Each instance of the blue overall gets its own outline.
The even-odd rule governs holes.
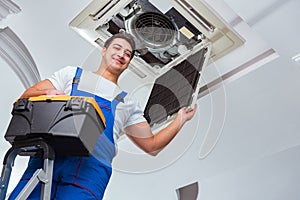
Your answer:
[[[123,100],[127,93],[122,92],[111,102],[105,99],[90,93],[84,91],[78,90],[78,85],[82,71],[82,68],[77,68],[76,74],[73,81],[72,87],[71,96],[83,96],[94,97],[105,117],[106,121],[106,127],[103,133],[99,137],[95,148],[90,157],[58,157],[55,159],[54,166],[52,187],[51,194],[51,199],[59,199],[63,200],[68,199],[78,199],[83,200],[96,199],[101,200],[112,173],[111,164],[112,160],[115,155],[115,147],[113,135],[114,115],[116,107],[119,102],[124,102]],[[43,160],[39,157],[31,157],[27,168],[20,181],[12,193],[9,199],[15,199],[16,197],[26,184],[36,170],[42,168],[43,164]],[[28,199],[33,199],[37,200],[40,199],[41,185],[40,183],[30,195]]]

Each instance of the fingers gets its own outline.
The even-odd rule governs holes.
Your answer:
[[[193,108],[191,107],[187,107],[185,111],[188,113],[191,112],[195,112],[197,108],[197,103],[196,105],[195,103]]]
[[[191,119],[194,115],[197,109],[197,104],[195,104],[193,108],[191,107],[185,107],[181,108],[178,112],[178,116],[180,117],[183,122],[185,122]]]
[[[181,111],[185,113],[192,113],[190,112],[194,113],[195,113],[195,112],[197,108],[197,104],[195,104],[194,107],[182,107],[179,112]]]
[[[62,91],[54,90],[48,90],[46,93],[46,95],[50,96],[55,95],[62,95],[66,94]]]
[[[195,113],[197,108],[197,104],[195,104],[193,108],[187,108],[186,112],[187,118],[187,120],[189,120],[193,117]]]
[[[64,95],[66,94],[62,91],[57,91],[56,95]]]

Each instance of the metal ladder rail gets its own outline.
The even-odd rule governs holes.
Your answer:
[[[0,179],[0,200],[4,200],[6,196],[9,181],[13,165],[14,165],[14,161],[16,157],[20,152],[20,149],[14,149],[12,146],[7,152],[4,158],[3,165],[3,167]]]
[[[0,200],[4,200],[6,196],[7,190],[12,169],[13,165],[14,165],[14,161],[17,155],[25,155],[30,156],[38,154],[42,149],[43,157],[44,161],[42,169],[37,169],[33,175],[16,198],[16,200],[22,200],[27,198],[34,189],[39,182],[41,182],[42,186],[40,199],[45,200],[50,200],[51,193],[52,179],[54,163],[54,159],[55,155],[53,148],[46,143],[43,138],[33,138],[14,143],[12,147],[8,150],[4,158],[3,164],[3,168],[2,173],[0,179]]]

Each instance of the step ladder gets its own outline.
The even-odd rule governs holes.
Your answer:
[[[19,141],[15,141],[10,149],[7,151],[3,161],[3,167],[0,179],[0,200],[5,200],[9,182],[9,181],[14,163],[15,159],[18,155],[25,156],[42,156],[44,161],[42,169],[37,169],[28,182],[24,187],[15,200],[23,200],[27,198],[35,188],[40,181],[42,185],[41,192],[40,200],[50,200],[51,193],[52,179],[54,163],[55,153],[52,147],[41,137],[34,138],[26,139]]]

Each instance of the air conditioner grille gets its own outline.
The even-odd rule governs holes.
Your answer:
[[[163,48],[173,43],[177,33],[177,29],[173,22],[168,18],[161,14],[153,12],[146,12],[148,13],[143,13],[136,16],[132,22],[131,26],[131,30],[132,34],[133,34],[147,46],[154,49],[158,49]]]
[[[144,115],[146,119],[151,126],[157,123],[161,123],[162,121],[167,120],[168,116],[171,116],[178,111],[181,107],[190,105],[192,100],[192,95],[195,91],[199,81],[200,77],[200,73],[205,62],[207,48],[203,48],[194,54],[190,55],[187,59],[178,64],[168,71],[156,79],[147,102],[144,112]]]

